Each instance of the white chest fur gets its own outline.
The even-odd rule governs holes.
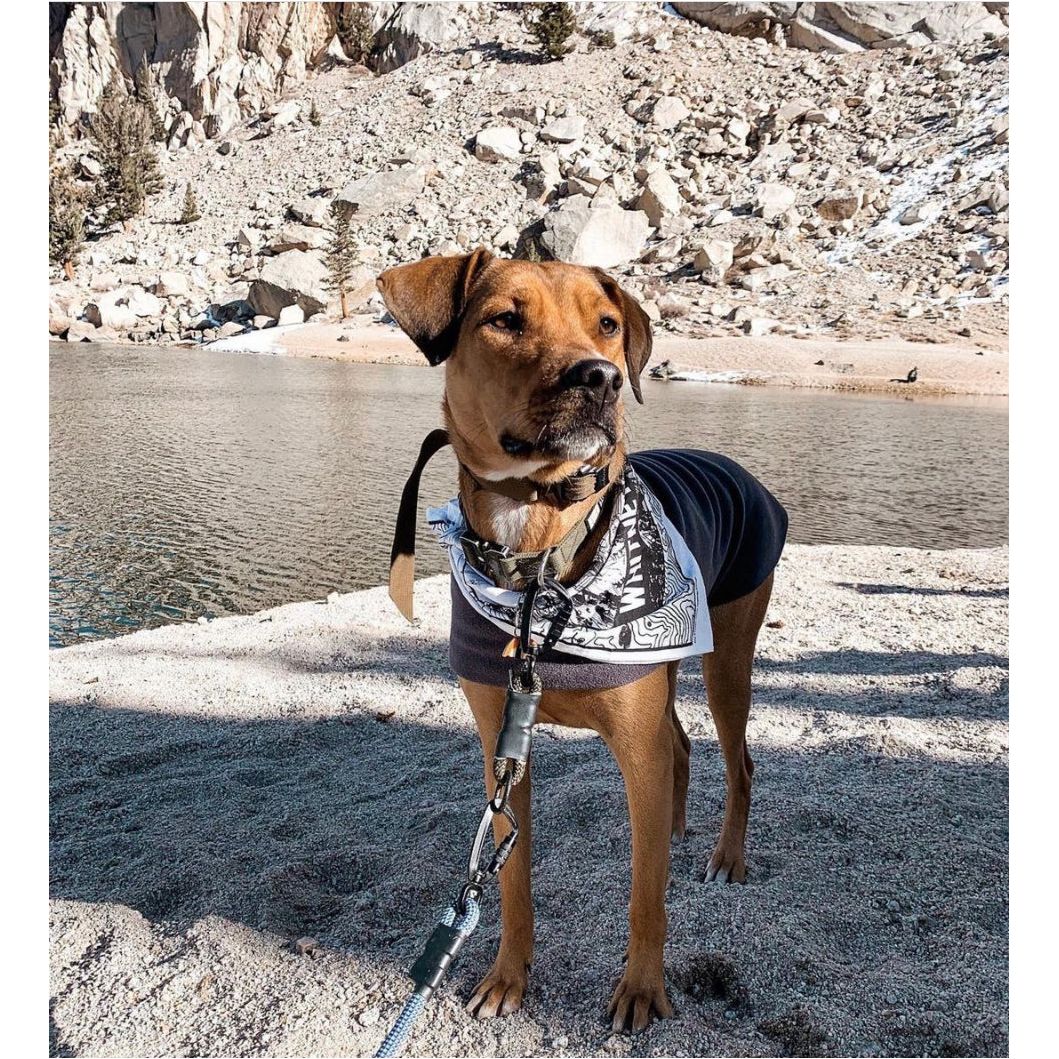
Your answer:
[[[525,531],[529,516],[530,505],[498,494],[492,494],[489,498],[491,519],[493,528],[493,540],[512,549],[517,548]]]

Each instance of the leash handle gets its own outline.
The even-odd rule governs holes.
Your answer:
[[[451,443],[447,431],[441,428],[434,429],[424,438],[415,464],[403,488],[395,528],[390,560],[389,595],[405,618],[410,622],[414,621],[414,572],[418,500],[421,475],[427,463],[440,449]]]

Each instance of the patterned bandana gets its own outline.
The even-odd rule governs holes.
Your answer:
[[[713,644],[705,589],[698,565],[659,504],[631,467],[625,469],[610,522],[590,567],[576,583],[567,587],[574,600],[574,608],[553,649],[612,664],[653,664],[711,652]],[[443,506],[427,510],[427,518],[448,553],[454,580],[473,609],[512,636],[522,593],[501,588],[469,563],[460,542],[468,527],[457,498]],[[553,592],[541,591],[535,609],[533,633],[542,640],[562,602]]]

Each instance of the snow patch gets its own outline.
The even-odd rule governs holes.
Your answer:
[[[304,328],[309,325],[303,323],[277,326],[218,339],[204,344],[204,348],[219,352],[242,353],[264,353],[282,355],[288,352],[281,340],[284,335]]]

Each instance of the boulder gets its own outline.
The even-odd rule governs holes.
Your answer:
[[[727,273],[733,264],[734,256],[734,245],[730,242],[722,240],[707,240],[701,247],[693,260],[693,268],[701,274],[704,281],[716,284],[724,282]]]
[[[140,288],[132,288],[128,295],[128,308],[139,318],[155,318],[161,315],[162,303],[159,297]]]
[[[912,205],[903,210],[897,219],[899,224],[906,226],[932,221],[940,214],[941,208],[939,204],[928,202],[920,202]]]
[[[474,151],[475,155],[479,160],[487,162],[498,162],[518,159],[521,154],[521,142],[519,130],[511,126],[494,126],[482,130],[477,134]]]
[[[652,229],[647,214],[638,210],[625,210],[618,207],[591,207],[582,196],[566,200],[562,208],[553,210],[544,217],[541,243],[552,257],[569,263],[606,268],[611,268],[639,259]]]
[[[825,194],[819,201],[816,206],[819,216],[828,222],[835,223],[853,218],[863,206],[864,198],[863,191],[856,188],[839,188]]]
[[[292,304],[283,307],[280,311],[277,321],[278,326],[301,324],[305,321],[305,313],[299,304]]]
[[[657,228],[665,217],[673,216],[680,213],[684,202],[677,184],[664,170],[654,170],[645,180],[643,190],[635,204],[635,208],[646,213],[652,226]]]
[[[261,270],[260,277],[250,285],[248,300],[254,314],[277,318],[286,305],[298,304],[307,316],[326,308],[328,272],[320,251],[307,251],[291,250],[267,259]]]
[[[775,319],[763,317],[756,317],[746,320],[743,324],[743,328],[746,334],[750,337],[761,337],[767,335],[780,326],[780,322]]]
[[[775,121],[781,128],[801,120],[813,107],[812,101],[801,97],[795,97],[781,104],[776,111]]]
[[[341,209],[352,215],[366,217],[394,213],[412,204],[425,188],[428,170],[424,167],[405,166],[395,170],[373,173],[348,183],[335,198]]]
[[[783,3],[751,2],[737,1],[733,2],[678,2],[671,5],[679,14],[711,29],[727,32],[738,31],[765,20],[785,22],[792,17],[799,6],[797,2]]]
[[[291,100],[272,108],[273,115],[269,127],[274,130],[293,123],[298,120],[302,112],[302,103],[297,100]]]
[[[1001,38],[1008,30],[1000,16],[987,10],[990,5],[976,2],[907,2],[888,3],[866,2],[773,3],[735,1],[727,3],[674,3],[672,8],[685,17],[722,32],[745,34],[762,31],[768,23],[778,23],[785,28],[786,41],[791,46],[816,51],[844,53],[887,46],[891,40],[910,45],[917,32],[928,41],[944,43],[968,43],[987,38]]]
[[[464,20],[459,4],[437,3],[401,3],[393,5],[372,5],[382,9],[392,6],[392,12],[375,34],[374,68],[380,73],[390,72],[424,54],[453,43],[458,37],[461,25]]]
[[[846,36],[810,22],[802,18],[797,18],[786,28],[788,46],[816,52],[827,52],[841,54],[846,54],[863,51],[864,45]]]
[[[98,335],[96,326],[88,321],[84,320],[75,320],[69,326],[66,332],[66,342],[99,341],[103,337]]]
[[[243,227],[239,231],[235,241],[238,248],[245,253],[253,254],[258,252],[260,244],[260,236],[257,230],[252,228]]]
[[[738,283],[740,287],[751,292],[756,292],[778,280],[787,276],[792,271],[787,264],[781,262],[764,267],[756,268],[740,277]]]
[[[327,197],[308,197],[291,204],[287,207],[289,214],[298,222],[304,225],[323,228],[328,226],[331,202]]]
[[[923,18],[922,29],[932,40],[943,43],[970,43],[986,38],[997,38],[1007,35],[1007,27],[999,16],[988,11],[988,4],[970,2],[966,3],[933,3],[925,5],[930,9]]]
[[[268,239],[268,250],[274,254],[280,254],[290,250],[306,250],[323,248],[327,241],[327,235],[323,229],[306,225],[288,224],[282,227]]]
[[[758,186],[756,193],[756,205],[761,217],[765,220],[771,220],[780,216],[795,203],[796,195],[794,190],[782,184],[771,182],[767,182]]]
[[[136,313],[131,310],[128,304],[127,292],[119,290],[103,294],[85,306],[84,319],[97,328],[111,328],[117,331],[127,331],[136,327],[139,321]]]
[[[804,116],[803,120],[808,124],[823,124],[831,126],[836,125],[839,121],[841,117],[841,113],[837,107],[828,107],[830,108],[815,109],[809,110]]]
[[[183,273],[173,270],[163,270],[159,275],[158,279],[153,286],[153,293],[160,297],[189,297],[191,292],[191,283],[189,277]]]
[[[688,117],[690,116],[691,112],[681,99],[675,96],[663,96],[655,103],[651,116],[651,124],[662,130],[670,130],[676,127]]]
[[[85,154],[81,156],[78,160],[79,167],[83,176],[88,179],[93,180],[99,177],[102,171],[102,167],[100,163],[90,155]]]
[[[72,296],[52,292],[49,296],[49,334],[58,336],[67,331],[76,318],[77,314],[74,307],[74,301]]]
[[[540,136],[543,141],[564,144],[576,143],[583,138],[585,130],[585,118],[577,115],[568,115],[553,120],[544,126],[540,131]]]
[[[997,36],[1007,32],[1003,22],[987,10],[984,4],[976,2],[906,2],[900,3],[825,2],[815,4],[814,22],[830,22],[846,35],[859,42],[871,45],[921,29],[932,39],[944,43],[973,42],[987,36]]]

